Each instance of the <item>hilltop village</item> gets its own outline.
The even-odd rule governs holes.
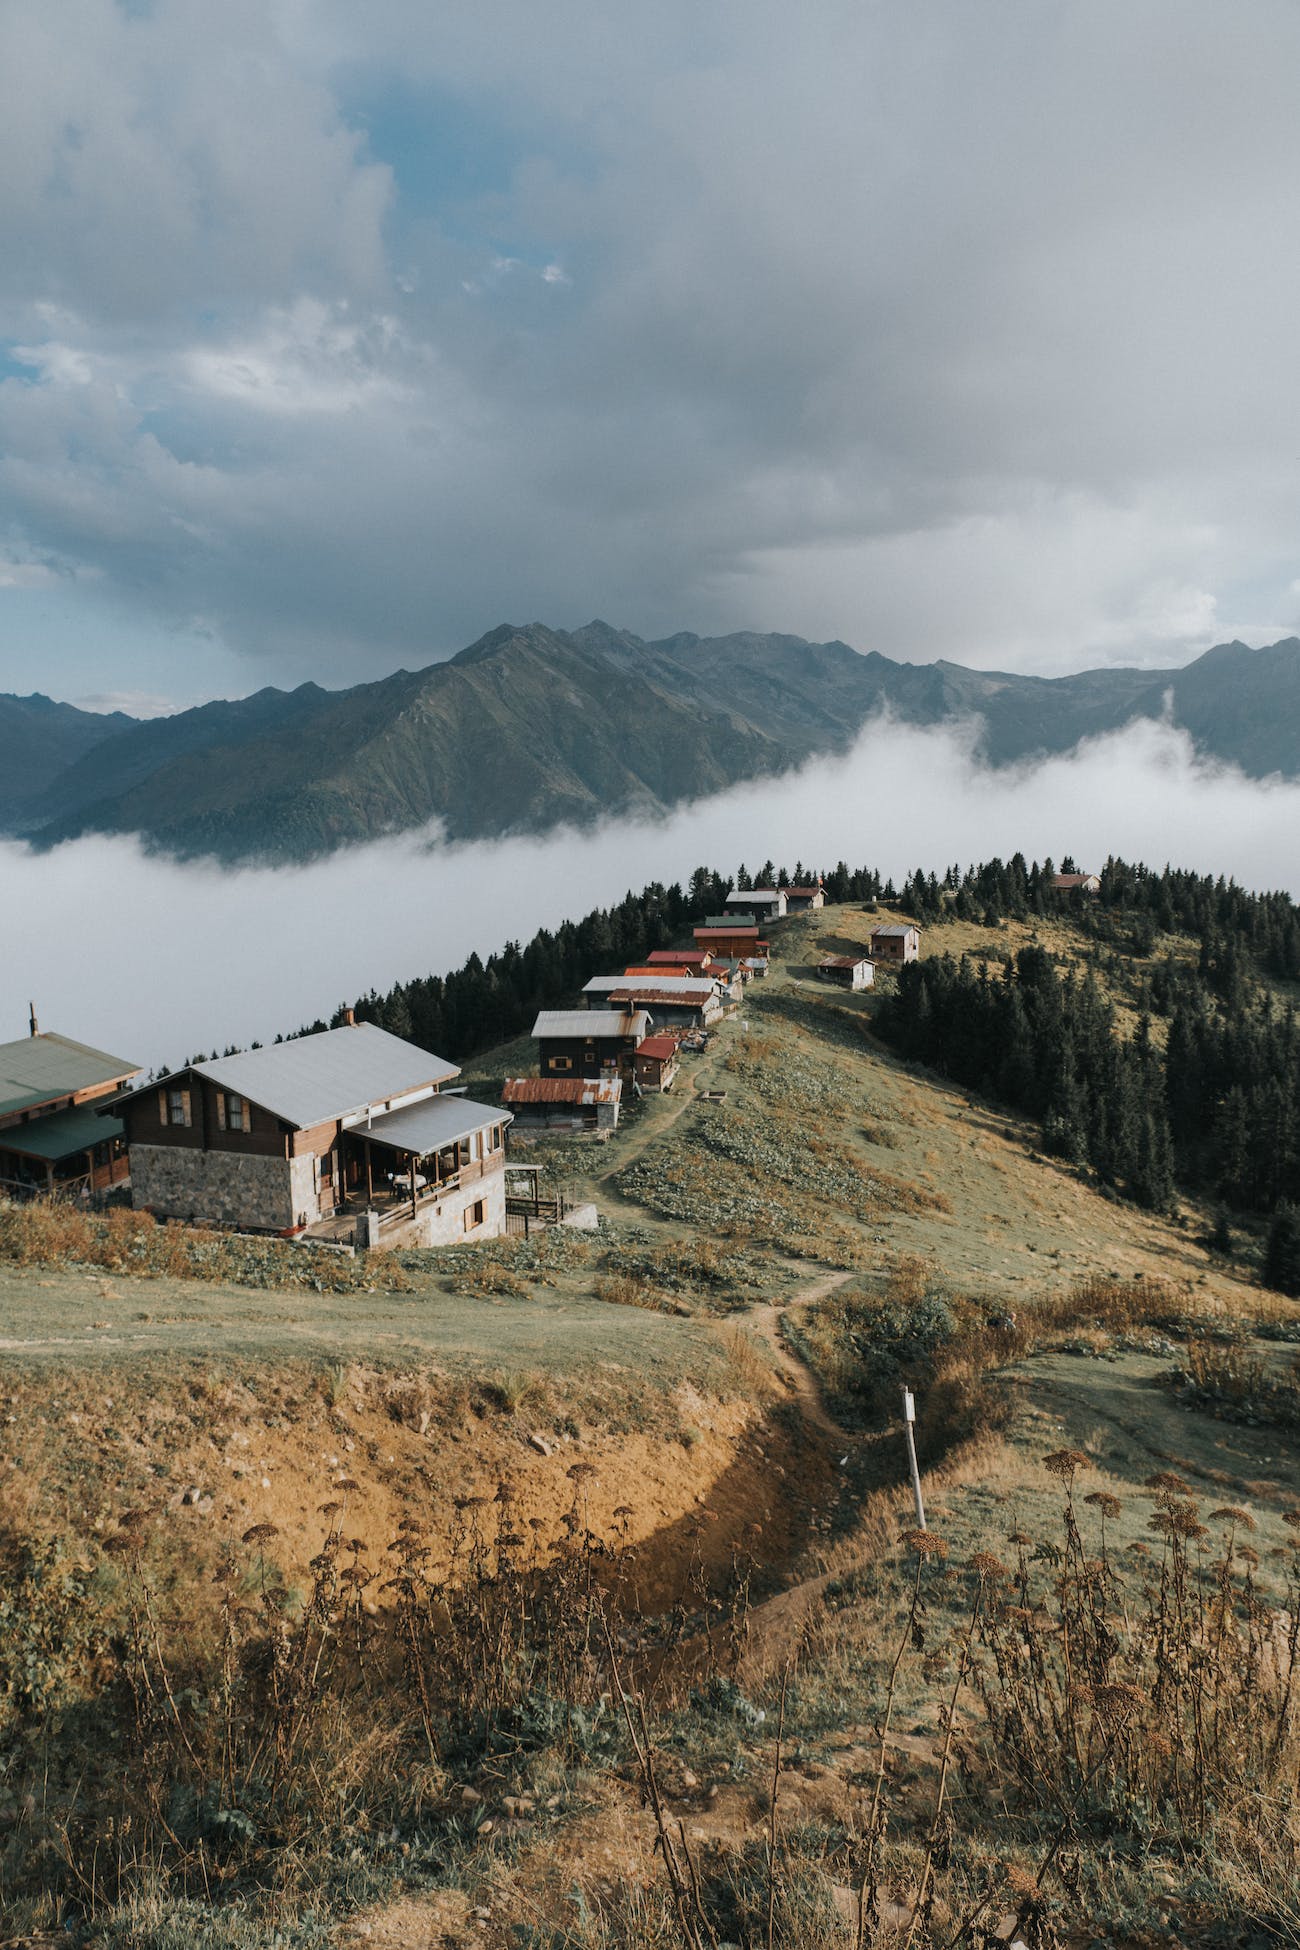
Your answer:
[[[146,1077],[141,1065],[41,1028],[33,1007],[28,1037],[0,1046],[0,1195],[124,1203],[163,1220],[358,1249],[436,1247],[494,1238],[539,1222],[595,1224],[595,1213],[539,1198],[536,1172],[510,1162],[537,1132],[609,1134],[632,1102],[676,1088],[684,1056],[704,1051],[722,1018],[742,1010],[746,989],[767,976],[772,932],[790,917],[822,911],[826,892],[820,879],[808,884],[731,889],[721,908],[694,927],[691,944],[651,951],[641,963],[592,973],[570,1007],[541,1010],[533,1023],[534,1073],[506,1079],[499,1104],[477,1101],[458,1083],[459,1066],[347,1010],[342,1025]],[[920,929],[910,921],[880,918],[865,953],[828,955],[816,964],[819,979],[855,992],[873,986],[877,967],[900,967],[920,956]]]

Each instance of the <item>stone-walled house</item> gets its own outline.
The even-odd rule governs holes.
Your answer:
[[[189,1066],[115,1100],[112,1107],[127,1128],[133,1204],[162,1216],[251,1231],[345,1237],[354,1232],[370,1244],[436,1245],[501,1235],[505,1231],[504,1132],[510,1113],[441,1090],[459,1073],[457,1067],[372,1024],[352,1025]]]

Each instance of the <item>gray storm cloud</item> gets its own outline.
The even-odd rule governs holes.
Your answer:
[[[1062,8],[750,3],[610,13],[588,7],[286,0],[277,5],[14,0],[0,25],[0,385],[0,567],[87,578],[105,606],[211,632],[250,657],[250,681],[366,676],[452,650],[506,616],[573,623],[594,612],[643,631],[775,626],[900,654],[1047,669],[1128,658],[1171,662],[1225,635],[1279,635],[1300,621],[1293,523],[1300,412],[1290,327],[1300,296],[1300,122],[1292,112],[1300,13],[1276,0],[1230,13],[1207,0]],[[383,106],[398,84],[442,146],[420,159]]]
[[[996,773],[975,763],[967,735],[875,722],[846,758],[698,802],[657,824],[630,823],[539,839],[445,848],[418,836],[356,848],[308,868],[228,871],[147,857],[132,839],[74,841],[40,857],[0,843],[0,911],[18,919],[0,958],[0,1040],[23,1033],[28,999],[36,999],[43,1023],[151,1065],[293,1029],[370,989],[449,967],[614,900],[652,880],[685,880],[701,862],[726,870],[765,861],[870,864],[894,875],[1023,850],[1030,857],[1073,855],[1093,867],[1111,854],[1234,876],[1249,886],[1300,891],[1293,836],[1300,827],[1300,784],[1256,781],[1196,759],[1184,734],[1146,720],[1064,757]],[[194,930],[176,919],[200,911],[207,952],[196,952]],[[86,979],[86,941],[94,942],[94,980]]]

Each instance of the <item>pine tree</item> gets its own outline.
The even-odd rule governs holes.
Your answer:
[[[1289,1295],[1300,1296],[1300,1214],[1294,1206],[1284,1203],[1277,1208],[1269,1233],[1263,1267],[1264,1282],[1276,1290]]]

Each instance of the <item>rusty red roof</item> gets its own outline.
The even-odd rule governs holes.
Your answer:
[[[622,1085],[619,1079],[547,1078],[530,1078],[508,1079],[503,1088],[502,1095],[504,1104],[570,1103],[585,1107],[620,1102]]]
[[[676,1038],[661,1034],[646,1039],[636,1047],[635,1056],[645,1056],[658,1061],[668,1060],[676,1054],[678,1046]]]

